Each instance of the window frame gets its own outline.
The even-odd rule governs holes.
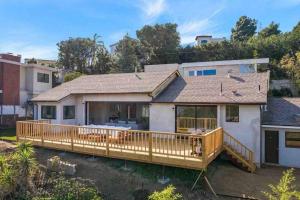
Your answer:
[[[76,109],[75,105],[64,105],[63,108],[63,120],[75,119],[76,115]],[[65,109],[70,108],[70,107],[74,109],[74,113],[73,111],[74,115],[73,117],[66,117],[65,113]]]
[[[240,106],[235,104],[230,104],[232,105],[226,105],[225,108],[225,118],[226,122],[239,123],[240,121]],[[228,118],[228,115],[232,114],[227,112],[230,110],[227,110],[231,108],[229,107],[237,107],[238,111],[237,109],[238,114],[237,117],[237,121],[232,119],[230,119],[235,117],[237,116],[229,116]]]
[[[189,77],[195,76],[195,71],[193,70],[194,71],[189,71],[188,73]]]
[[[57,106],[55,105],[42,105],[41,108],[41,119],[49,119],[56,120],[57,116]],[[45,108],[46,107],[54,107],[54,116],[50,117],[44,117],[43,112],[43,108]]]
[[[300,131],[295,132],[297,131],[285,131],[285,147],[288,148],[300,148]],[[299,146],[298,146],[287,144],[287,137],[288,139],[287,135],[289,134],[293,133],[291,134],[295,133],[299,135],[299,139],[295,141],[299,141]],[[290,141],[294,141],[296,140],[292,140]]]
[[[50,75],[47,73],[37,72],[37,82],[42,83],[50,83]]]
[[[205,71],[204,69],[202,73],[203,75],[204,76],[210,76],[218,74],[217,73],[216,69],[205,69]],[[212,72],[214,73],[211,73]]]

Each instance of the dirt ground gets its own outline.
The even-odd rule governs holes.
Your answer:
[[[160,190],[166,186],[161,184],[157,181],[163,174],[171,179],[168,184],[172,184],[176,187],[178,192],[182,193],[183,197],[188,200],[209,199],[216,199],[209,191],[202,178],[193,192],[191,188],[199,172],[195,171],[168,167],[163,168],[162,166],[145,164],[114,159],[95,157],[85,155],[45,149],[40,148],[36,148],[37,159],[41,165],[46,165],[46,160],[51,157],[56,155],[60,156],[62,160],[77,164],[77,171],[75,176],[90,180],[94,183],[102,194],[105,200],[134,200],[134,196],[140,191],[151,193],[156,190]],[[287,168],[275,167],[263,167],[259,169],[253,174],[246,172],[235,167],[230,162],[219,159],[211,164],[206,174],[213,188],[218,194],[227,195],[253,197],[259,199],[264,199],[261,191],[268,191],[268,184],[277,184],[283,172]],[[7,148],[12,148],[13,145],[0,141],[0,152]],[[297,180],[296,185],[300,190],[300,169],[297,169],[295,174]],[[220,195],[218,199],[234,199]]]

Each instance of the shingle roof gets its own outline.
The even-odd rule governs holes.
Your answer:
[[[154,99],[154,102],[166,102],[189,103],[229,103],[252,104],[265,104],[267,101],[267,91],[269,75],[268,73],[252,73],[250,74],[242,74],[227,76],[228,75],[205,76],[181,77],[177,77],[158,97]],[[221,92],[221,84],[222,86],[222,95]]]
[[[162,83],[169,77],[178,71],[174,71],[156,72],[128,73],[116,74],[94,75],[85,75],[71,81],[63,84],[45,92],[32,99],[32,101],[58,101],[67,96],[71,94],[98,94],[131,93],[151,93]]]
[[[266,125],[290,126],[300,126],[300,99],[299,97],[297,98],[269,98],[268,100],[267,109],[268,110],[263,113],[263,124]]]

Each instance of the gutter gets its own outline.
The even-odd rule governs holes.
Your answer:
[[[276,128],[291,129],[300,129],[300,126],[288,126],[274,125],[261,125],[262,128]]]

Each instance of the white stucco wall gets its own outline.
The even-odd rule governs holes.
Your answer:
[[[262,133],[263,137],[262,144],[262,161],[265,162],[265,132],[266,130],[273,131],[278,131],[279,135],[279,143],[278,152],[279,162],[278,164],[283,166],[290,167],[295,167],[300,168],[300,148],[294,148],[286,147],[285,144],[285,132],[289,132],[287,131],[294,132],[300,132],[300,126],[298,129],[278,128],[262,128]]]
[[[221,104],[220,109],[220,126],[224,128],[224,130],[237,139],[243,144],[245,145],[254,152],[254,159],[257,164],[261,163],[260,162],[260,140],[261,136],[260,131],[260,106],[258,105],[240,105],[239,108],[239,122],[226,122],[226,106]]]
[[[33,69],[33,89],[32,93],[34,94],[38,94],[42,92],[46,91],[52,88],[52,72],[46,69],[34,68]],[[37,79],[37,77],[38,73],[42,73],[50,75],[49,76],[49,83],[38,82]]]
[[[149,108],[150,113],[149,124],[149,129],[152,131],[174,132],[175,132],[175,106],[174,104],[160,103],[151,103],[150,107]]]

